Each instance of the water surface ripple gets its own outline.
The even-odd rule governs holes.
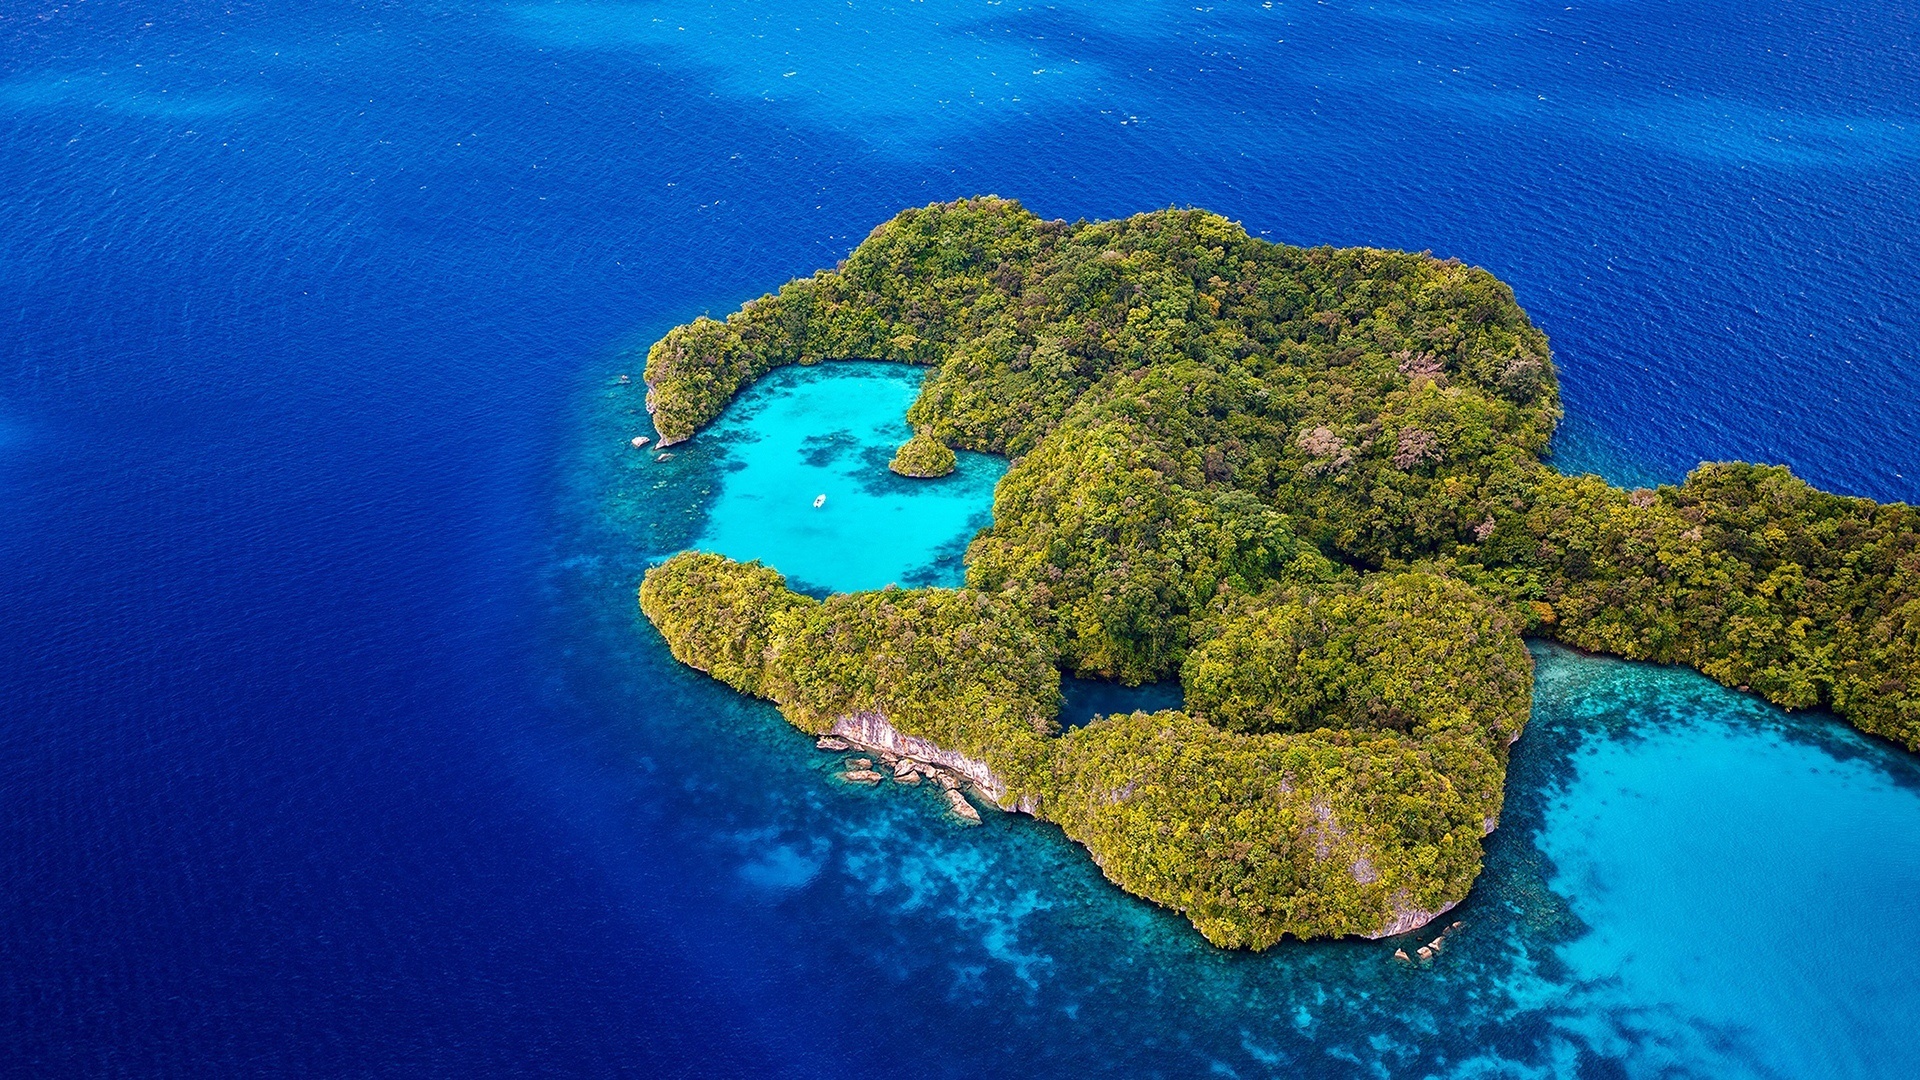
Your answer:
[[[1357,942],[1223,955],[1170,916],[1120,895],[1055,831],[1003,818],[961,833],[916,795],[831,787],[831,767],[772,713],[672,664],[632,602],[644,566],[728,523],[717,453],[640,456],[636,347],[837,259],[901,206],[992,191],[1068,219],[1201,204],[1277,240],[1429,249],[1499,273],[1554,341],[1569,406],[1557,460],[1625,481],[1673,480],[1703,457],[1784,460],[1820,485],[1890,500],[1919,495],[1920,52],[1911,5],[1864,1],[1442,4],[703,0],[216,5],[93,2],[0,9],[0,880],[0,1071],[19,1076],[495,1075],[1570,1076],[1912,1076],[1915,995],[1893,966],[1913,953],[1913,763],[1814,715],[1785,717],[1680,674],[1543,651],[1539,716],[1517,753],[1508,812],[1454,947],[1416,972]],[[864,552],[850,570],[954,580],[926,537]]]

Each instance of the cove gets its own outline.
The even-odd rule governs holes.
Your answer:
[[[1920,891],[1920,761],[1825,714],[1791,715],[1688,671],[1581,656],[1558,649],[1541,651],[1536,714],[1549,741],[1566,746],[1562,777],[1548,787],[1538,846],[1554,867],[1548,883],[1587,930],[1557,950],[1586,1003],[1575,1025],[1597,1041],[1629,1047],[1636,1065],[1650,1072],[1699,1061],[1715,1076],[1884,1077],[1920,1075],[1920,1051],[1908,1036],[1920,1026],[1920,996],[1911,973],[1920,933],[1909,912]]]
[[[1178,681],[1144,684],[1137,687],[1129,687],[1104,680],[1063,676],[1061,724],[1066,727],[1081,726],[1105,715],[1138,711],[1152,712],[1183,708],[1183,691]]]
[[[892,473],[886,465],[900,443],[913,434],[903,415],[917,395],[925,369],[877,362],[840,361],[777,370],[737,397],[694,444],[714,447],[716,484],[703,532],[691,546],[743,561],[757,559],[785,574],[794,588],[818,593],[875,589],[888,585],[956,587],[964,583],[963,553],[973,535],[990,523],[993,487],[1007,467],[998,456],[960,451],[954,473],[937,479],[911,479]]]

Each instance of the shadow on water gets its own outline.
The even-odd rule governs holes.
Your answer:
[[[1130,687],[1109,681],[1062,676],[1061,687],[1063,702],[1059,720],[1063,728],[1081,727],[1102,716],[1181,709],[1184,704],[1183,690],[1178,680]]]

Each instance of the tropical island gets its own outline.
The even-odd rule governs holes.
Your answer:
[[[1788,708],[1828,707],[1864,730],[1920,750],[1920,511],[1817,491],[1778,466],[1703,464],[1680,485],[1628,491],[1541,462],[1561,412],[1549,345],[1499,279],[1454,260],[1378,249],[1298,248],[1261,241],[1219,215],[1176,209],[1105,222],[1044,221],[1010,200],[979,198],[907,211],[879,227],[838,266],[786,285],[720,321],[704,318],[672,330],[648,352],[648,404],[663,447],[690,438],[742,388],[776,366],[852,357],[928,368],[894,471],[931,477],[952,468],[954,448],[1004,454],[1012,465],[994,493],[993,522],[967,549],[965,586],[805,596],[770,567],[690,551],[647,572],[639,602],[678,660],[776,705],[802,731],[960,772],[980,795],[1061,826],[1120,888],[1181,912],[1214,944],[1261,950],[1284,937],[1381,936],[1416,929],[1465,898],[1501,809],[1508,751],[1530,714],[1532,670],[1525,634],[1638,660],[1683,664]],[[1184,709],[1109,716],[1064,732],[1058,722],[1061,672],[1131,684],[1179,678]]]

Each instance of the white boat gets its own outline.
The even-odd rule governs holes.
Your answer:
[[[814,508],[820,508],[824,506],[826,502],[827,497],[824,493],[817,496],[813,503]]]

